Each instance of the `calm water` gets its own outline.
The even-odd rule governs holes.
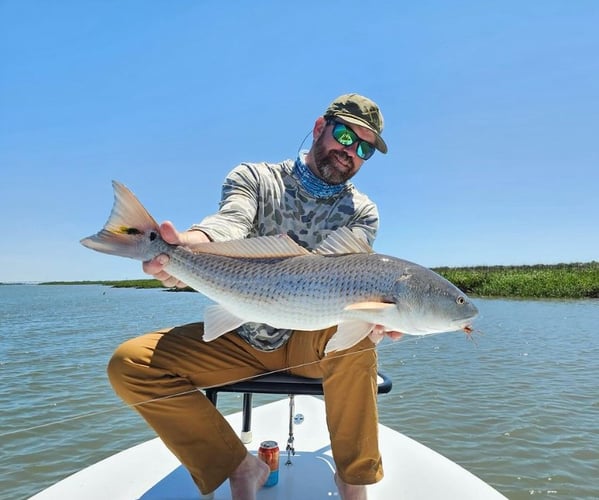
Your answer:
[[[568,499],[599,499],[599,301],[527,301],[477,300],[481,315],[476,326],[483,332],[471,343],[462,334],[449,334],[382,344],[379,348],[382,369],[394,379],[394,390],[380,399],[381,421],[429,446],[469,469],[512,499],[535,498]],[[116,344],[141,332],[201,318],[204,301],[199,294],[109,288],[97,286],[10,286],[0,287],[0,499],[23,499],[73,472],[154,435],[134,412],[124,407],[112,393],[105,375],[105,365]],[[220,394],[219,406],[223,411],[240,410],[239,395]]]

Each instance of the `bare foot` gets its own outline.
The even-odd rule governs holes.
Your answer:
[[[367,500],[366,486],[362,485],[351,485],[346,483],[335,473],[334,479],[337,485],[340,496],[342,500]]]
[[[229,478],[232,500],[255,500],[257,491],[263,486],[270,472],[269,466],[264,462],[248,452],[248,453],[237,469],[233,472]]]

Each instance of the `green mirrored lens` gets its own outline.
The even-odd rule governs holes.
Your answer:
[[[355,133],[342,124],[336,124],[333,130],[333,136],[338,142],[344,146],[349,146],[353,144],[358,139]]]
[[[357,148],[357,155],[361,158],[366,160],[372,156],[374,152],[374,147],[368,143],[364,141],[360,141]]]

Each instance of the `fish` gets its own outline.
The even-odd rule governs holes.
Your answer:
[[[478,313],[476,306],[460,289],[434,271],[410,261],[374,252],[367,242],[345,227],[332,231],[318,248],[311,251],[299,245],[288,235],[263,236],[202,244],[192,250],[168,243],[161,238],[158,224],[131,191],[121,183],[113,181],[114,203],[108,220],[101,231],[80,241],[82,245],[99,252],[145,261],[151,260],[160,254],[168,254],[169,260],[163,270],[213,301],[204,311],[204,340],[209,342],[249,322],[264,323],[276,328],[309,332],[337,326],[337,330],[325,347],[325,354],[350,348],[369,335],[375,325],[383,325],[386,330],[412,335],[425,335],[462,330],[468,333],[472,331],[472,322]]]

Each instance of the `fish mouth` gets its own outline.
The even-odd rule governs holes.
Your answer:
[[[466,319],[462,318],[454,319],[452,323],[456,326],[456,330],[462,330],[468,333],[468,330],[473,331],[473,329],[472,320],[478,315],[473,315],[473,316]]]

